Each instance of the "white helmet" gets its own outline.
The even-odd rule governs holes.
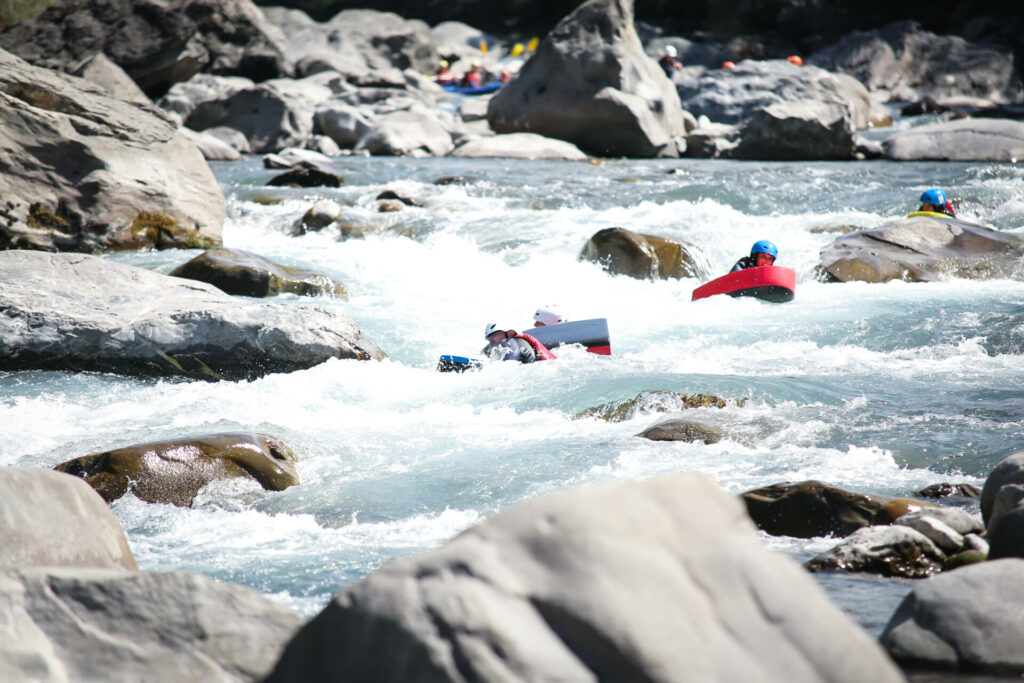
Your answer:
[[[664,54],[668,56],[673,58],[677,56],[677,50],[674,45],[669,44],[664,47]]]
[[[505,331],[497,327],[496,323],[491,322],[485,328],[485,339],[495,332],[500,331]]]
[[[534,315],[534,321],[547,325],[552,325],[566,322],[566,318],[557,311],[557,306],[545,305],[544,307],[538,308]]]

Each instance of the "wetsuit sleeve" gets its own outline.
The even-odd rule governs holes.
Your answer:
[[[521,363],[531,363],[537,360],[536,352],[530,343],[522,339],[515,339],[519,348],[519,359]]]

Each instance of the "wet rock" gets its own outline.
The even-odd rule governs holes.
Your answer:
[[[872,520],[872,524],[879,525],[888,525],[909,514],[922,511],[926,509],[929,510],[939,509],[936,504],[926,501],[910,498],[895,498],[887,501],[875,514]]]
[[[195,573],[136,573],[107,569],[65,569],[49,567],[0,574],[0,658],[7,681],[145,681],[149,683],[169,683],[183,681],[217,681],[225,683],[257,683],[270,671],[286,643],[303,623],[301,615],[252,590],[220,582]]]
[[[977,487],[967,484],[939,483],[927,487],[916,493],[915,495],[926,498],[948,498],[952,497],[961,498],[980,498],[981,492]]]
[[[979,279],[1012,276],[1024,251],[1024,240],[1014,235],[955,219],[917,216],[890,221],[876,228],[862,230],[840,237],[821,252],[819,269],[827,281],[849,281],[884,282],[895,279],[911,281],[933,281],[952,276]]]
[[[742,126],[738,143],[729,156],[733,158],[771,160],[848,160],[853,158],[856,147],[852,123],[848,108],[839,104],[805,100],[774,104],[752,113]]]
[[[969,672],[974,675],[1009,676],[1017,677],[1024,673],[1024,650],[1019,646],[1024,640],[1024,623],[1020,618],[1020,607],[1024,602],[1024,560],[1006,559],[962,568],[918,583],[904,599],[892,616],[879,639],[892,658],[908,671],[923,670],[955,674]]]
[[[32,66],[0,49],[0,157],[5,170],[0,176],[0,194],[6,207],[0,220],[0,249],[37,249],[49,251],[98,251],[118,249],[214,246],[219,243],[226,209],[222,193],[203,156],[192,142],[155,108],[145,104],[131,104],[112,97],[87,81]]]
[[[853,493],[816,481],[811,480],[795,484],[781,483],[746,492],[741,495],[751,518],[758,527],[769,534],[808,538],[833,535],[846,537],[861,528],[871,525],[874,516],[890,499],[882,496]]]
[[[909,527],[888,525],[867,527],[855,531],[840,544],[808,561],[804,566],[811,572],[832,571],[842,571],[877,574],[889,577],[924,578],[941,571],[946,557],[927,536]]]
[[[292,234],[297,236],[309,232],[319,231],[331,224],[340,220],[342,216],[342,207],[335,202],[325,199],[315,203],[293,227]]]
[[[0,554],[0,572],[36,566],[119,569],[137,571],[138,567],[122,527],[107,505],[89,486],[74,477],[43,469],[27,469],[3,466],[0,470],[0,536],[3,540],[3,548]],[[0,663],[9,661],[3,656],[0,646]],[[0,615],[0,624],[7,623]]]
[[[445,156],[454,148],[451,136],[434,115],[417,111],[400,111],[379,117],[372,128],[359,140],[355,147],[356,152],[364,150],[375,156],[411,156],[415,157],[438,156]]]
[[[917,530],[927,537],[941,550],[945,553],[952,555],[958,552],[963,548],[965,543],[963,535],[958,532],[942,521],[935,517],[919,513],[910,513],[896,520],[895,525],[905,526]]]
[[[571,143],[530,133],[509,133],[487,137],[471,139],[455,148],[451,153],[452,157],[475,158],[502,157],[506,158],[539,159],[587,160],[587,156],[577,147]]]
[[[902,677],[871,640],[828,601],[813,580],[781,555],[764,549],[737,502],[704,477],[691,474],[653,480],[588,487],[531,500],[463,532],[440,549],[417,557],[398,559],[338,594],[290,643],[267,683],[304,680],[656,680],[678,671],[703,680],[756,680],[827,679],[835,681],[898,681]]]
[[[686,277],[706,278],[706,275],[687,250],[686,246],[652,235],[638,234],[623,228],[606,228],[595,233],[584,246],[578,260],[600,263],[611,275],[625,275],[639,279],[680,279]]]
[[[251,379],[275,372],[287,372],[311,367],[332,358],[379,359],[386,357],[374,343],[362,336],[356,323],[335,309],[254,302],[233,297],[207,284],[177,278],[91,256],[72,254],[46,254],[28,251],[0,252],[0,323],[0,371],[36,369],[111,372],[132,376],[171,376],[204,379]]]
[[[983,533],[984,528],[980,520],[965,510],[957,507],[946,507],[934,506],[930,506],[909,511],[895,519],[893,523],[905,525],[917,528],[918,520],[925,519],[937,520],[957,533],[963,535]],[[925,501],[913,501],[919,505]],[[913,500],[911,499],[896,499],[900,500]]]
[[[0,34],[0,46],[36,65],[50,69],[70,71],[84,60],[103,53],[126,72],[151,97],[160,97],[175,83],[185,81],[202,71],[214,74],[244,76],[259,81],[287,75],[291,69],[284,58],[285,42],[279,31],[268,23],[259,8],[247,0],[188,0],[184,2],[168,3],[151,0],[70,0],[55,4],[36,18],[18,25]]]
[[[972,549],[968,549],[956,553],[947,559],[944,565],[943,570],[947,572],[965,566],[986,562],[988,558],[987,552]]]
[[[266,185],[271,186],[304,188],[319,187],[339,187],[345,184],[344,178],[336,174],[327,172],[313,166],[304,164],[294,166],[289,170],[268,180]]]
[[[577,419],[593,417],[611,422],[620,422],[632,419],[640,414],[674,412],[692,408],[712,407],[723,408],[729,403],[724,399],[710,394],[688,394],[664,391],[646,391],[629,400],[609,403],[587,409],[576,415]],[[743,405],[743,400],[733,402],[737,405]]]
[[[917,126],[894,134],[883,141],[883,147],[889,159],[905,161],[931,160],[958,161],[1013,162],[1024,160],[1024,122],[1002,119],[961,119]]]
[[[725,437],[725,432],[720,428],[692,421],[680,419],[671,419],[661,421],[647,428],[637,436],[654,441],[674,441],[695,442],[699,441],[707,445],[717,443]]]
[[[396,201],[381,201],[378,206],[378,213],[392,213],[402,211],[404,207],[403,203]]]
[[[867,139],[859,136],[854,136],[855,148],[854,157],[858,160],[870,160],[883,158],[885,155],[884,149],[881,142]]]
[[[431,181],[435,185],[441,186],[456,185],[471,185],[480,182],[479,179],[465,176],[443,176]]]
[[[419,201],[399,194],[391,190],[384,190],[377,195],[375,199],[378,201],[391,200],[397,201],[406,206],[423,207],[423,203]]]
[[[1024,558],[1024,507],[1019,506],[997,518],[993,517],[994,523],[990,524],[989,542],[990,544],[989,559],[1012,558]],[[1005,487],[1000,493],[1001,498],[1004,494],[1005,489],[1011,487]]]
[[[980,506],[984,525],[989,525],[997,494],[1002,487],[1011,484],[1024,484],[1024,450],[1009,456],[1000,462],[991,472],[987,478],[982,490],[980,501]]]
[[[633,24],[633,3],[629,0],[589,0],[559,22],[548,34],[514,79],[505,84],[490,101],[487,120],[496,133],[529,132],[571,142],[586,153],[601,156],[652,157],[677,157],[684,134],[682,111],[675,88],[654,60],[645,54]]]
[[[965,544],[964,542],[965,551],[971,551],[980,553],[986,557],[989,553],[990,547],[989,543],[983,538],[977,534],[969,533],[964,536]]]
[[[253,297],[267,297],[285,293],[310,296],[327,295],[348,299],[344,286],[326,275],[302,268],[277,264],[257,254],[239,249],[216,248],[206,251],[174,269],[169,275],[208,283],[229,294]]]
[[[276,438],[262,434],[224,433],[184,439],[178,439],[137,445],[79,457],[55,466],[55,470],[79,477],[94,487],[109,504],[130,490],[138,499],[152,503],[167,503],[185,507],[190,506],[200,489],[213,481],[242,477],[251,477],[267,490],[279,491],[300,483],[294,455],[289,447]]]

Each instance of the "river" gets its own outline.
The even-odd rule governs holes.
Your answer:
[[[258,431],[278,436],[296,450],[303,484],[282,492],[265,492],[250,481],[212,484],[189,509],[143,503],[129,495],[113,504],[141,567],[150,571],[185,570],[243,584],[312,616],[339,590],[396,557],[434,548],[464,528],[533,496],[591,482],[638,479],[677,471],[700,471],[732,494],[776,482],[817,479],[854,491],[903,496],[944,480],[980,485],[995,463],[1024,445],[1024,280],[822,284],[813,278],[819,251],[837,236],[821,228],[873,226],[914,209],[921,190],[937,185],[960,202],[961,217],[1024,235],[1024,166],[946,163],[778,163],[693,160],[610,160],[605,163],[352,157],[339,159],[347,184],[338,189],[304,190],[263,187],[272,174],[256,160],[212,165],[229,201],[224,244],[326,273],[347,284],[350,301],[281,296],[287,306],[335,306],[351,316],[391,357],[384,362],[331,361],[305,371],[242,382],[209,383],[52,372],[0,373],[0,465],[47,468],[75,456],[148,441],[230,430]],[[576,257],[593,232],[614,225],[686,242],[710,273],[723,273],[759,239],[771,239],[798,276],[797,299],[784,305],[724,297],[689,301],[697,280],[651,282],[610,275]],[[610,359],[571,349],[549,364],[494,364],[477,373],[441,374],[434,370],[439,355],[478,353],[488,321],[522,330],[541,304],[558,304],[571,319],[608,318],[613,354]],[[741,403],[687,411],[687,417],[721,427],[729,437],[714,445],[652,442],[633,436],[660,417],[650,412],[620,423],[574,417],[588,407],[628,399],[647,389],[712,394]],[[872,634],[878,634],[911,582],[857,576],[819,575],[818,581],[834,601]],[[365,239],[338,241],[333,231],[289,237],[286,230],[320,196],[346,203],[346,220],[382,229]],[[198,251],[111,254],[108,258],[166,272]],[[802,562],[837,541],[762,537],[765,544]],[[375,197],[384,188],[420,200],[424,206],[379,214]],[[434,185],[433,179],[463,175],[468,184]]]

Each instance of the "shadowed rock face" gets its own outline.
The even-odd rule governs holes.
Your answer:
[[[256,297],[266,297],[288,292],[301,295],[315,295],[328,294],[347,299],[344,286],[325,275],[301,268],[279,265],[251,252],[236,249],[216,248],[205,252],[178,267],[169,274],[173,276],[206,282],[229,294]]]
[[[895,279],[914,281],[932,281],[951,276],[981,279],[1019,275],[1019,261],[1024,252],[1024,240],[1016,236],[956,219],[916,216],[890,221],[877,228],[859,231],[842,236],[821,252],[819,269],[829,281],[849,281],[884,282]]]
[[[747,507],[748,513],[758,527],[770,534],[808,538],[832,535],[846,536],[863,527],[871,525],[874,517],[891,499],[886,497],[853,493],[815,481],[807,481],[796,484],[778,484],[746,492],[741,496]]]
[[[583,247],[578,259],[602,264],[610,274],[626,275],[640,279],[680,279],[686,277],[707,277],[683,245],[653,235],[637,234],[623,228],[606,228],[595,233]]]
[[[332,358],[379,359],[386,357],[374,343],[362,336],[356,323],[336,310],[317,306],[253,302],[232,297],[210,285],[173,277],[87,255],[10,251],[0,252],[0,370],[42,369],[111,372],[133,376],[171,376],[201,379],[250,379],[274,372],[286,372],[311,367]]]
[[[147,502],[189,506],[200,489],[212,481],[247,476],[254,478],[267,490],[279,491],[299,483],[294,454],[284,443],[268,435],[227,433],[138,445],[80,457],[57,465],[55,470],[80,477],[93,486],[107,502],[112,502],[130,490],[136,497]]]
[[[720,428],[692,421],[679,419],[670,419],[658,423],[649,427],[636,436],[655,441],[672,441],[695,442],[699,441],[705,444],[713,444],[722,440],[725,436],[725,432]]]
[[[487,117],[492,129],[499,133],[530,132],[571,142],[586,153],[601,156],[654,157],[677,157],[679,152],[678,144],[684,134],[682,112],[675,88],[656,63],[645,54],[633,24],[633,0],[589,0],[562,20],[547,36],[519,73],[499,90],[489,104]]]
[[[37,249],[51,251],[96,251],[153,247],[207,247],[219,244],[226,205],[217,183],[199,150],[158,110],[146,104],[131,104],[107,95],[104,90],[83,80],[36,67],[0,50],[0,248]]]

